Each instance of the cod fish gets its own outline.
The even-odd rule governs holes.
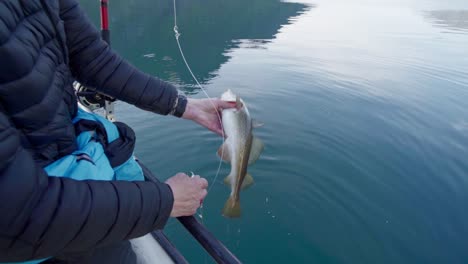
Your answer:
[[[231,187],[231,193],[223,209],[223,215],[226,217],[240,217],[241,213],[240,202],[240,190],[253,184],[253,179],[251,175],[247,173],[247,166],[257,160],[265,145],[258,139],[253,136],[252,129],[256,126],[262,125],[254,123],[251,118],[246,105],[240,97],[235,95],[230,89],[221,95],[221,100],[232,102],[236,101],[236,108],[222,110],[222,119],[223,127],[226,139],[224,143],[218,150],[218,155],[225,161],[231,163],[231,170],[229,175],[225,178],[224,183]]]

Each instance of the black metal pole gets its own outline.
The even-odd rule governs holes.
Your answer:
[[[178,219],[182,224],[198,241],[205,249],[216,261],[218,263],[236,264],[241,263],[228,249],[207,230],[206,227],[201,224],[197,221],[195,217],[191,216],[185,216],[183,217],[178,217]]]
[[[152,234],[152,235],[157,241],[173,261],[177,264],[187,264],[189,263],[184,257],[177,249],[168,239],[164,233],[160,230],[156,230],[150,233]]]

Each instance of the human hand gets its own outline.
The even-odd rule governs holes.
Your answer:
[[[222,124],[220,123],[221,111],[225,109],[232,108],[236,107],[236,102],[230,102],[224,101],[218,98],[208,99],[196,99],[188,98],[186,109],[181,118],[191,120],[205,127],[219,135],[223,135],[222,128]]]
[[[206,179],[202,178],[198,175],[191,177],[183,173],[177,173],[176,175],[166,180],[166,184],[170,186],[172,190],[174,198],[174,202],[170,217],[189,216],[195,214],[197,209],[200,207],[202,201],[207,194],[207,189],[208,183]]]

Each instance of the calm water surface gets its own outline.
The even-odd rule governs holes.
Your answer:
[[[211,96],[218,96],[229,88],[240,94],[249,106],[253,116],[266,124],[254,132],[267,144],[263,155],[249,170],[257,183],[241,194],[243,217],[237,220],[224,219],[219,213],[230,191],[221,183],[230,168],[224,164],[218,179],[214,182],[218,161],[215,153],[221,142],[220,138],[189,122],[150,114],[123,103],[117,105],[117,118],[135,127],[138,138],[136,154],[163,180],[180,171],[197,173],[208,178],[213,187],[205,201],[203,221],[244,263],[468,263],[468,225],[468,1],[396,0],[354,0],[306,0],[299,2],[281,2],[274,0],[177,0],[182,45],[192,68]],[[178,53],[173,31],[172,1],[136,0],[111,0],[110,7],[113,47],[124,57],[146,72],[170,81],[193,97],[203,97],[190,77]],[[191,263],[212,263],[203,251],[176,221],[171,221],[165,230]],[[81,1],[95,22],[99,20],[97,1]]]

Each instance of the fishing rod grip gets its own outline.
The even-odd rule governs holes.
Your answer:
[[[196,218],[192,216],[185,216],[177,218],[180,222],[197,240],[204,248],[213,258],[217,263],[236,264],[241,263],[228,249],[207,230],[205,226],[198,222]]]
[[[109,45],[110,45],[110,31],[108,30],[101,30],[101,36],[104,41]]]

